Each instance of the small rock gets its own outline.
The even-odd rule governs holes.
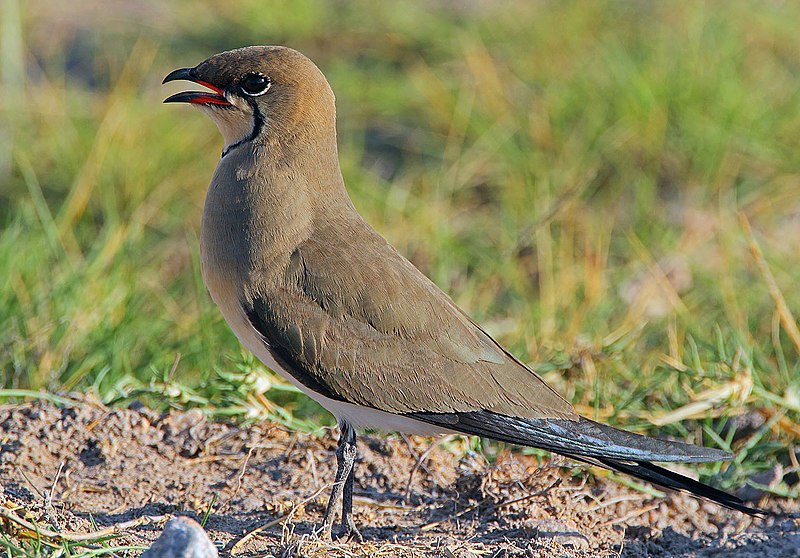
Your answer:
[[[141,558],[218,558],[218,551],[200,525],[189,517],[176,517],[168,522],[164,531],[155,543],[143,554]]]
[[[572,529],[562,522],[554,519],[546,519],[534,521],[534,528],[536,532],[536,537],[541,540],[549,540],[564,546],[568,546],[580,550],[588,550],[590,546],[589,539],[584,535]]]

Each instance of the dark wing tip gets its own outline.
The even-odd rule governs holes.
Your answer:
[[[644,436],[595,422],[581,417],[577,420],[546,418],[527,418],[511,417],[484,410],[450,413],[411,413],[410,416],[429,423],[443,426],[469,434],[482,436],[520,445],[535,447],[558,453],[638,461],[676,462],[693,463],[731,460],[734,456],[726,451]]]
[[[755,517],[764,518],[773,514],[767,511],[746,505],[742,499],[738,497],[700,482],[665,468],[646,462],[627,462],[610,459],[600,459],[595,460],[600,465],[632,476],[671,490],[687,493],[691,495],[746,514]],[[577,460],[580,457],[574,456]]]
[[[646,437],[581,418],[576,421],[560,419],[527,419],[503,416],[489,411],[471,411],[456,413],[414,413],[410,415],[420,420],[470,434],[483,436],[511,443],[544,449],[585,462],[616,470],[665,488],[684,492],[755,517],[765,517],[767,512],[746,505],[740,498],[654,464],[650,461],[689,463],[731,460],[735,456],[725,451],[677,442]]]

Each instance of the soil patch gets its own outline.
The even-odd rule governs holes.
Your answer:
[[[559,460],[541,463],[534,457],[507,451],[489,466],[480,456],[466,452],[457,439],[435,445],[423,438],[360,436],[355,503],[356,520],[364,536],[364,544],[325,541],[313,534],[323,512],[335,468],[336,431],[318,437],[290,432],[275,424],[257,424],[245,428],[206,420],[201,411],[155,413],[147,408],[111,409],[86,398],[72,406],[61,407],[45,402],[0,407],[0,511],[0,529],[15,537],[25,536],[19,525],[6,517],[12,513],[45,529],[72,534],[87,533],[125,523],[127,527],[112,544],[148,546],[158,537],[167,518],[182,514],[201,520],[210,508],[205,528],[224,556],[318,556],[553,557],[800,557],[800,523],[796,515],[757,520],[678,493],[657,499],[601,477],[588,475],[585,468],[564,468]],[[798,502],[772,500],[765,506],[772,511],[797,514]]]

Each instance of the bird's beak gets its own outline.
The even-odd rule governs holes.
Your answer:
[[[195,68],[182,68],[169,73],[162,82],[162,84],[173,81],[180,80],[190,81],[206,87],[212,91],[188,91],[177,93],[167,98],[162,102],[166,103],[181,102],[206,105],[233,106],[227,99],[218,87],[210,83],[201,80],[196,77],[196,72]]]

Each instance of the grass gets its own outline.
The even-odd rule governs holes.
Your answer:
[[[59,530],[51,530],[48,525],[24,517],[12,510],[0,506],[0,521],[4,527],[0,532],[0,549],[7,556],[30,558],[42,556],[62,556],[74,558],[87,558],[95,556],[119,556],[120,552],[145,551],[146,547],[127,545],[112,545],[114,540],[124,536],[120,531],[149,522],[147,517],[127,522],[117,528],[98,529],[90,515],[95,532],[88,534],[72,534]]]
[[[800,98],[796,4],[730,3],[722,11],[712,4],[514,2],[494,5],[409,4],[402,11],[388,4],[256,1],[155,4],[111,18],[103,3],[87,6],[79,19],[62,18],[53,6],[4,0],[0,60],[0,269],[0,381],[4,396],[93,390],[106,402],[202,407],[212,413],[247,421],[270,417],[306,430],[330,423],[330,417],[245,354],[210,300],[200,279],[197,234],[204,193],[222,144],[212,124],[198,112],[159,104],[169,91],[158,84],[171,69],[195,64],[215,52],[248,44],[289,44],[308,54],[324,70],[337,94],[341,162],[354,203],[373,225],[514,353],[534,366],[585,414],[611,423],[733,449],[739,456],[731,466],[710,465],[701,471],[724,487],[738,486],[779,462],[791,468],[800,434],[800,342],[796,333],[800,306]],[[724,418],[754,412],[767,422],[740,439]],[[798,488],[784,483],[773,490],[797,498]]]

